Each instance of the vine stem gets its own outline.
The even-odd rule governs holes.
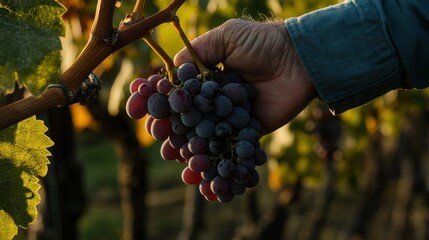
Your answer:
[[[133,42],[140,39],[157,26],[174,20],[177,11],[186,0],[174,0],[164,9],[132,25],[123,25],[116,32],[112,27],[112,23],[116,0],[98,0],[95,17],[90,37],[85,47],[70,68],[60,75],[59,83],[62,84],[72,91],[79,89],[84,79],[103,61],[111,54]],[[31,96],[20,100],[0,108],[0,130],[12,125],[22,120],[51,108],[68,105],[67,100],[61,89],[55,88],[49,88],[39,96]]]

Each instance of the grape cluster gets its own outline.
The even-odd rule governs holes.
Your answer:
[[[261,166],[268,160],[265,153],[260,147],[259,139],[260,125],[250,114],[251,110],[251,100],[256,96],[256,91],[252,85],[245,83],[239,75],[220,72],[214,72],[210,79],[203,79],[193,63],[184,63],[177,70],[177,79],[173,85],[169,80],[158,74],[153,75],[148,78],[138,78],[131,82],[130,88],[131,95],[127,101],[126,108],[128,115],[132,118],[138,119],[149,114],[145,123],[146,131],[156,139],[163,142],[160,149],[161,156],[166,160],[174,160],[187,164],[182,173],[182,179],[184,183],[193,185],[198,183],[201,194],[209,201],[229,202],[237,195],[243,194],[247,188],[255,187],[259,181],[259,175],[254,166]]]

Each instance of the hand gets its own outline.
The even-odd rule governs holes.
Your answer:
[[[289,37],[286,27],[283,22],[271,23],[252,22],[238,19],[233,19],[195,39],[191,43],[203,63],[207,66],[214,66],[221,62],[226,70],[238,73],[255,86],[258,92],[257,96],[253,103],[253,115],[261,123],[264,135],[279,128],[291,120],[305,108],[317,95],[299,58]],[[186,48],[175,55],[174,62],[176,66],[186,62],[194,62],[189,52]]]

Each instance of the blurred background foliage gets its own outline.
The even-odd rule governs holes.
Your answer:
[[[201,200],[194,187],[185,187],[180,178],[181,165],[164,161],[159,156],[159,144],[144,132],[144,120],[133,121],[125,116],[124,105],[129,93],[128,86],[135,77],[146,77],[159,71],[164,65],[143,41],[138,41],[106,59],[95,71],[104,81],[98,102],[88,106],[72,105],[67,119],[72,127],[68,133],[62,130],[67,121],[62,122],[59,141],[69,134],[74,147],[72,168],[56,169],[49,177],[58,179],[54,187],[45,179],[46,203],[40,220],[16,238],[23,239],[207,239],[429,239],[428,146],[428,120],[427,91],[394,91],[366,105],[334,117],[324,104],[316,101],[290,123],[272,134],[263,137],[262,142],[269,155],[269,162],[258,170],[262,176],[259,186],[228,204],[208,203]],[[332,0],[187,0],[177,13],[190,40],[231,18],[249,17],[257,21],[263,21],[269,18],[285,19],[340,2]],[[96,6],[96,0],[61,0],[68,10],[64,17],[68,34],[63,40],[63,70],[67,69],[82,49],[88,38]],[[184,45],[171,25],[165,24],[153,30],[154,37],[172,58]],[[123,0],[115,14],[114,27],[133,9],[134,1]],[[170,2],[165,0],[148,0],[145,15],[149,16],[166,6]],[[81,198],[67,199],[61,191],[73,191],[72,188],[82,192]],[[61,167],[62,160],[57,157],[52,165]],[[71,189],[61,185],[69,177]],[[70,173],[70,169],[78,169],[78,174]],[[65,222],[65,218],[73,219],[74,223]],[[71,211],[63,212],[68,206]]]

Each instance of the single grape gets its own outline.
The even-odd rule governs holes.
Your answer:
[[[252,143],[253,146],[257,146],[259,141],[259,136],[258,132],[254,129],[249,127],[244,127],[246,128],[241,129],[238,134],[238,140],[246,140]]]
[[[228,179],[220,176],[216,176],[212,181],[211,184],[211,191],[218,195],[222,195],[230,193],[230,183]]]
[[[247,92],[243,85],[238,83],[230,83],[223,87],[222,91],[223,95],[224,95],[229,98],[234,105],[242,105],[247,99]]]
[[[225,178],[230,177],[233,173],[235,169],[236,166],[234,162],[230,159],[222,159],[218,164],[217,168],[220,176],[225,177]]]
[[[182,172],[181,176],[184,183],[190,185],[194,185],[198,184],[203,180],[200,173],[192,171],[189,167],[185,167],[183,171]]]
[[[153,89],[157,89],[157,84],[162,78],[163,80],[163,76],[162,76],[158,74],[155,74],[151,75],[148,79],[148,81],[151,85]]]
[[[202,176],[204,180],[210,181],[214,178],[219,175],[217,169],[217,167],[215,166],[210,166],[209,168],[202,172],[201,171],[201,176]]]
[[[169,93],[172,88],[172,85],[168,79],[162,78],[164,79],[159,80],[156,88],[159,93],[166,95]]]
[[[197,135],[203,138],[208,138],[214,135],[215,129],[215,124],[211,121],[206,119],[202,119],[195,127],[195,128]]]
[[[182,66],[181,64],[177,70],[177,76],[180,81],[184,82],[189,79],[193,78],[197,78],[198,72],[198,71],[195,65],[191,63],[183,63]]]
[[[245,184],[247,181],[249,177],[250,173],[247,167],[241,165],[237,165],[234,170],[232,177],[233,181],[239,184]]]
[[[139,94],[138,92],[134,92],[128,99],[126,105],[126,111],[129,116],[130,117],[134,119],[139,119],[143,117],[147,114],[148,110],[147,104],[148,102],[148,98]]]
[[[199,189],[200,193],[207,199],[205,200],[212,201],[216,201],[217,199],[217,197],[215,193],[213,193],[212,189],[211,191],[210,184],[212,182],[204,180],[200,182]]]
[[[188,166],[192,171],[197,172],[202,172],[206,170],[211,166],[211,162],[207,154],[198,154],[191,157],[188,162]]]
[[[208,113],[213,111],[215,107],[215,104],[213,99],[209,96],[205,94],[199,94],[195,96],[193,100],[194,102],[194,106],[195,106],[203,113]]]
[[[184,125],[181,120],[180,114],[174,113],[172,114],[171,114],[169,118],[172,124],[172,129],[174,133],[181,135],[188,133],[188,132],[190,129],[190,128]]]
[[[172,131],[171,126],[171,122],[167,119],[154,119],[151,125],[151,131],[152,135],[156,140],[163,141],[165,140],[171,135]]]
[[[227,122],[231,124],[231,126],[235,127],[236,128],[242,128],[246,126],[249,122],[250,118],[249,114],[244,108],[240,107],[234,107],[231,113],[227,118]]]
[[[195,96],[200,93],[201,86],[202,86],[201,82],[197,79],[196,78],[193,78],[186,80],[183,86],[183,90],[184,89],[189,92],[191,96]]]
[[[176,160],[180,155],[179,149],[172,146],[171,145],[168,139],[166,140],[165,140],[161,146],[160,151],[161,157],[165,160]]]
[[[233,130],[230,124],[226,122],[221,122],[217,124],[215,128],[215,135],[220,138],[226,138],[231,136],[233,132]]]
[[[170,94],[168,100],[173,111],[177,113],[182,113],[187,111],[191,108],[192,104],[192,100],[191,96],[188,91],[185,90],[180,88],[175,88]]]
[[[251,118],[250,119],[248,125],[248,127],[255,129],[258,133],[260,133],[262,129],[261,125],[260,125],[259,121],[255,120],[257,119]]]
[[[244,184],[240,184],[234,181],[231,182],[230,190],[233,195],[239,195],[243,194],[246,190],[246,186]]]
[[[195,136],[190,139],[189,138],[188,147],[189,151],[193,153],[194,154],[202,154],[206,152],[207,150],[207,143],[206,139],[203,138],[198,136]]]
[[[225,194],[218,194],[217,197],[218,201],[223,203],[227,203],[232,201],[234,197],[234,195],[230,192],[229,192]]]
[[[238,158],[237,163],[237,165],[240,165],[244,166],[250,170],[250,169],[254,169],[256,165],[255,162],[256,161],[252,158]]]
[[[175,134],[177,133],[172,132],[169,137],[170,144],[174,147],[176,148],[180,148],[183,144],[187,143],[188,141],[185,135],[179,134]]]
[[[260,166],[266,163],[267,159],[267,155],[266,155],[265,151],[258,147],[254,149],[253,158],[255,160],[255,164],[258,166]]]
[[[138,92],[143,96],[144,96],[148,97],[152,95],[154,91],[153,90],[152,86],[148,83],[142,83],[138,88]]]
[[[238,157],[243,158],[251,158],[254,152],[254,148],[252,144],[249,141],[243,140],[236,143],[235,151]]]
[[[148,105],[148,110],[149,114],[153,116],[154,118],[159,119],[167,118],[170,114],[170,107],[167,96],[156,92],[157,93],[154,93],[149,97],[147,107]]]
[[[259,181],[259,175],[257,171],[255,170],[257,169],[249,169],[249,177],[246,183],[246,187],[251,188],[256,187],[258,185]]]
[[[184,159],[188,160],[194,155],[193,153],[189,151],[188,144],[189,143],[186,143],[182,145],[180,149],[180,154]]]
[[[219,93],[219,85],[214,81],[205,81],[201,86],[201,91],[199,91],[203,94],[205,94],[211,97],[213,97]]]
[[[201,113],[196,107],[192,106],[189,110],[181,114],[181,118],[182,122],[185,126],[192,127],[196,126],[200,121],[201,119]]]
[[[231,113],[233,110],[233,105],[229,98],[223,95],[220,95],[216,97],[214,101],[215,103],[215,113],[221,117],[226,117],[231,114]]]
[[[130,87],[129,89],[131,94],[133,94],[133,93],[138,91],[139,86],[143,83],[148,83],[148,80],[144,78],[138,78],[134,79],[130,84],[129,87]]]
[[[148,115],[145,122],[145,128],[146,132],[152,136],[151,127],[152,124],[155,118],[151,117],[153,116]]]
[[[224,152],[226,149],[226,145],[225,147],[224,141],[223,141],[219,139],[214,138],[210,138],[208,144],[209,151],[216,154],[220,154]]]

